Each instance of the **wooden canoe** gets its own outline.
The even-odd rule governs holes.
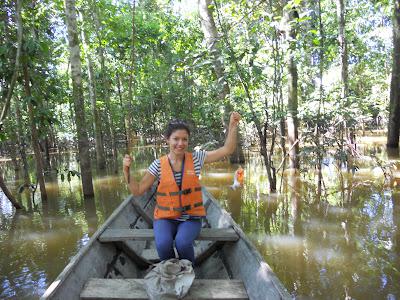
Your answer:
[[[46,291],[41,299],[148,299],[143,286],[143,278],[150,265],[159,260],[154,245],[152,227],[152,216],[155,203],[153,190],[141,197],[128,197],[112,214],[107,220],[94,234],[85,246],[78,252]],[[202,231],[195,243],[196,262],[195,269],[196,278],[189,292],[185,299],[291,299],[290,295],[268,265],[231,217],[204,188],[203,197],[207,212],[207,218],[203,223]]]

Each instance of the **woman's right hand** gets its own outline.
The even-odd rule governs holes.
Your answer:
[[[126,153],[123,159],[123,168],[125,169],[129,169],[131,164],[133,160],[131,156],[127,154]]]
[[[235,111],[231,113],[230,117],[229,128],[235,127],[238,126],[240,119],[241,121],[241,116],[237,111],[236,113]]]

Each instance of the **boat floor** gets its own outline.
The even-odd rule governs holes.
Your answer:
[[[81,299],[120,299],[141,300],[148,299],[147,293],[144,287],[144,281],[141,279],[90,279],[86,284],[81,294]],[[236,300],[249,298],[244,287],[243,281],[239,280],[202,280],[196,279],[193,283],[184,299],[186,300],[193,299],[213,299],[226,300],[231,299]]]
[[[126,199],[96,232],[85,247],[76,255],[46,291],[41,299],[65,299],[66,294],[71,299],[78,299],[83,296],[87,299],[145,299],[143,295],[139,293],[137,298],[129,298],[132,286],[134,290],[143,290],[143,279],[154,262],[158,262],[158,257],[155,247],[152,226],[152,214],[155,204],[154,197],[150,194],[142,197]],[[211,292],[204,297],[194,293],[193,299],[234,299],[228,292],[235,291],[236,281],[242,282],[243,288],[238,295],[246,294],[251,299],[290,299],[290,295],[241,230],[228,214],[223,211],[207,191],[203,191],[204,205],[207,211],[207,219],[203,219],[202,231],[195,243],[195,252],[196,262],[194,268],[196,279],[193,287],[200,286]],[[90,297],[84,293],[99,290],[102,285],[108,292],[92,293]],[[127,291],[120,296],[111,294],[118,289]],[[215,286],[221,288],[222,293],[213,292]]]
[[[104,278],[92,278],[87,281],[80,295],[81,299],[148,299],[142,278],[146,275],[152,264],[160,260],[154,245],[154,237],[153,230],[136,228],[137,229],[107,229],[97,238],[101,243],[114,245],[116,253],[112,261],[108,263],[109,268]],[[195,248],[196,264],[194,268],[196,279],[193,283],[188,294],[184,299],[249,299],[242,280],[233,280],[224,262],[222,248],[225,243],[234,243],[240,238],[232,228],[219,229],[203,228],[198,238],[195,242]],[[144,247],[139,254],[137,251],[138,242]]]

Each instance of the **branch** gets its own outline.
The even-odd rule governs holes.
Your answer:
[[[2,102],[5,102],[2,111],[0,118],[0,130],[2,130],[3,121],[4,121],[7,115],[10,105],[13,92],[17,78],[19,70],[19,67],[20,63],[19,63],[21,51],[22,39],[22,34],[23,30],[22,26],[21,9],[21,0],[16,0],[16,7],[17,29],[17,50],[15,62],[15,67],[14,71],[7,94],[5,99],[2,99]]]

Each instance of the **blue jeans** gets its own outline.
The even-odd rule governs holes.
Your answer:
[[[201,220],[194,220],[180,221],[168,219],[159,219],[154,221],[153,225],[155,238],[155,242],[158,254],[161,260],[167,260],[165,259],[175,258],[175,253],[173,247],[173,243],[175,239],[175,245],[180,259],[185,259],[190,260],[194,265],[194,248],[193,243],[199,234],[201,229]]]

